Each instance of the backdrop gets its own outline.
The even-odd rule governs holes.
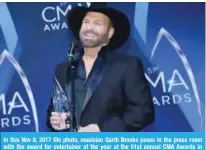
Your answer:
[[[204,45],[205,39],[205,3],[119,3],[107,3],[112,7],[122,11],[128,16],[132,27],[131,35],[128,42],[121,48],[117,50],[121,53],[125,53],[139,57],[143,62],[145,71],[145,75],[151,87],[155,106],[156,118],[155,123],[147,127],[143,131],[204,131],[205,113],[205,95],[204,91],[205,75],[204,65],[205,55],[205,49]],[[46,125],[46,112],[52,92],[52,81],[54,70],[57,64],[65,59],[69,47],[72,40],[72,36],[66,21],[66,17],[68,13],[73,7],[77,5],[89,7],[91,3],[86,3],[0,3],[0,108],[0,131],[49,131]]]

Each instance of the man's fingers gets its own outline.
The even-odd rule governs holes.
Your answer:
[[[69,116],[69,114],[67,113],[61,113],[60,116],[63,120],[66,120]]]
[[[61,120],[61,117],[57,116],[51,116],[50,119],[53,120]]]
[[[52,127],[56,130],[61,130],[61,129],[60,125],[52,125]]]
[[[61,130],[67,128],[68,128],[65,122],[69,117],[70,115],[70,113],[64,113],[52,112],[51,115],[50,120],[52,127],[56,130]]]
[[[63,119],[53,120],[51,118],[51,122],[50,120],[52,127],[56,130],[61,130],[66,128],[66,125],[64,121],[61,120]]]
[[[61,122],[61,118],[60,117],[52,116],[50,118],[51,123],[55,122],[60,123]]]
[[[59,125],[61,122],[60,121],[52,120],[51,119],[51,124],[55,125]]]
[[[52,116],[50,119],[51,124],[54,128],[55,125],[58,126],[62,123],[60,122],[62,122],[60,117]]]
[[[53,112],[52,111],[51,116],[53,116],[59,117],[66,118],[70,116],[70,112],[66,113]]]
[[[50,119],[51,121],[56,120],[63,120],[63,121],[67,119],[68,118],[68,114],[66,113],[62,113],[52,112],[51,115]]]
[[[60,116],[61,113],[57,112],[51,112],[51,115],[54,116]]]

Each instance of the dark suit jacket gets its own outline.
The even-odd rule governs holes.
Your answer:
[[[128,56],[121,54],[113,53],[109,52],[105,57],[107,61],[108,66],[104,72],[100,76],[100,81],[96,82],[96,86],[93,90],[90,95],[87,95],[82,109],[81,119],[79,124],[83,127],[89,124],[98,124],[101,131],[108,132],[112,132],[116,131],[120,132],[131,131],[137,131],[141,129],[154,121],[154,107],[150,90],[148,83],[144,75],[143,67],[141,61],[137,58],[133,56]],[[55,75],[60,82],[63,88],[65,86],[66,80],[67,63],[62,63],[56,68]],[[52,104],[50,106],[48,119],[50,117],[50,113]]]

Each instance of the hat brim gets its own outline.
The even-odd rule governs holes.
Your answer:
[[[98,9],[83,7],[74,7],[70,12],[68,16],[68,23],[72,32],[77,40],[79,40],[79,32],[81,27],[82,21],[85,16],[87,12],[99,12],[109,17],[112,22],[113,26],[115,30],[114,34],[110,40],[108,47],[112,49],[117,48],[123,45],[127,40],[130,34],[130,24],[128,18],[121,12],[112,8],[98,8]]]

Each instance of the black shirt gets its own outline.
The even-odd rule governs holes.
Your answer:
[[[83,60],[80,60],[80,62],[77,68],[77,71],[75,81],[75,110],[76,116],[75,116],[78,122],[80,121],[81,110],[83,106],[84,101],[86,94],[86,90],[87,92],[85,85],[86,75],[86,71],[85,69]]]
[[[83,53],[77,67],[75,81],[75,113],[77,121],[77,126],[80,122],[81,116],[83,106],[87,92],[90,91],[88,88],[92,89],[93,87],[93,82],[96,77],[96,73],[97,75],[101,70],[105,64],[106,63],[104,58],[106,51],[103,51],[106,49],[102,49],[98,54],[98,55],[95,61],[94,62],[93,66],[87,78],[86,77],[86,69],[85,67],[83,59],[82,61]]]

